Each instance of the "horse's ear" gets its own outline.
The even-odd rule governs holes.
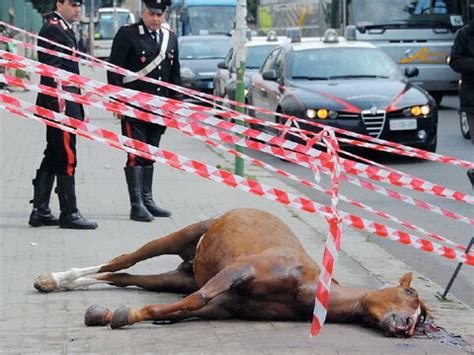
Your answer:
[[[410,287],[411,282],[413,278],[413,276],[412,272],[411,272],[404,274],[400,279],[400,286],[405,287]]]

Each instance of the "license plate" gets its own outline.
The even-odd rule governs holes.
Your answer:
[[[407,130],[413,130],[417,128],[417,120],[415,119],[399,119],[397,120],[390,120],[390,130],[394,131]]]

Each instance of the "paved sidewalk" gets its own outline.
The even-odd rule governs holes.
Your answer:
[[[79,207],[83,215],[98,222],[99,228],[94,231],[61,230],[54,227],[31,228],[26,224],[32,206],[28,202],[32,196],[31,180],[40,161],[45,142],[44,125],[16,117],[0,111],[1,186],[0,237],[2,256],[1,274],[0,351],[4,353],[111,353],[248,354],[304,353],[313,354],[442,354],[463,354],[474,350],[474,325],[471,309],[460,302],[438,303],[433,294],[442,288],[416,272],[413,285],[437,312],[437,324],[453,333],[461,335],[468,344],[462,348],[448,345],[426,338],[404,339],[386,338],[381,334],[357,325],[326,324],[320,336],[309,338],[309,322],[190,321],[167,325],[144,323],[113,331],[109,328],[86,328],[83,323],[84,310],[91,304],[105,305],[113,309],[123,305],[138,306],[155,303],[171,302],[180,299],[179,295],[147,292],[135,289],[122,289],[97,285],[87,290],[41,294],[32,288],[33,279],[41,273],[65,270],[73,266],[83,267],[100,264],[122,253],[130,251],[153,239],[200,220],[217,216],[230,209],[241,207],[259,208],[273,213],[283,219],[298,235],[312,257],[320,261],[326,233],[326,222],[322,217],[307,214],[238,190],[160,165],[156,165],[154,189],[157,200],[173,212],[172,218],[158,218],[151,223],[132,222],[128,219],[129,205],[123,169],[125,153],[82,138],[78,139],[78,166],[76,180]],[[346,228],[343,234],[343,252],[338,259],[336,277],[342,285],[378,288],[386,283],[394,284],[409,268],[354,231]],[[223,157],[200,142],[168,129],[161,147],[214,166],[233,167],[233,157]],[[163,256],[136,265],[130,272],[144,274],[170,270],[178,265],[179,259],[173,256]],[[109,113],[91,109],[92,124],[118,131],[120,126]],[[246,173],[257,177],[259,182],[293,191],[267,172],[246,165]],[[33,102],[35,93],[15,93],[17,97]],[[51,208],[58,215],[57,197],[53,193]],[[103,72],[96,72],[93,76],[103,78]]]

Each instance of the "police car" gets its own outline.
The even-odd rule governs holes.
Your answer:
[[[278,37],[274,31],[270,31],[266,37],[256,36],[252,38],[251,32],[247,32],[246,50],[245,69],[244,84],[246,91],[250,83],[251,76],[256,73],[265,59],[272,50],[278,46],[289,41],[287,37]],[[228,53],[224,61],[219,63],[216,75],[214,79],[214,96],[235,100],[236,72],[236,60],[234,50],[232,47]]]
[[[229,36],[223,35],[201,35],[199,36],[182,36],[178,38],[180,65],[181,67],[180,72],[183,86],[206,93],[212,94],[213,90],[213,79],[216,73],[217,64],[224,59],[231,45]]]
[[[269,54],[259,71],[252,76],[250,88],[247,96],[250,104],[274,111],[284,113],[320,123],[371,136],[432,151],[436,151],[438,114],[435,101],[422,89],[409,83],[407,78],[418,75],[418,69],[414,67],[407,67],[403,75],[395,62],[381,50],[367,42],[345,40],[333,30],[328,30],[323,38],[301,41],[298,35],[294,36],[291,42],[278,47]],[[284,124],[279,117],[257,112],[250,112],[258,118]],[[300,125],[303,129],[316,130],[314,126]]]

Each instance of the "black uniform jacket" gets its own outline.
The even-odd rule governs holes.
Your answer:
[[[109,62],[134,72],[138,72],[156,58],[160,51],[163,40],[163,31],[169,31],[163,28],[161,32],[159,44],[154,39],[142,21],[137,23],[121,27],[114,38]],[[175,34],[170,31],[168,44],[165,57],[159,66],[146,76],[149,77],[181,86],[180,69],[177,38]],[[108,72],[108,82],[114,85],[128,88],[151,94],[173,98],[181,99],[181,95],[174,91],[154,84],[139,80],[123,84],[123,76],[112,72]]]
[[[52,13],[45,18],[45,22],[38,35],[46,38],[71,48],[76,49],[77,45],[73,32],[57,13]],[[44,63],[75,74],[79,74],[79,67],[78,63],[67,59],[48,54],[38,51],[38,57],[40,62]],[[42,94],[38,94],[37,105],[59,112],[59,106],[57,98]],[[82,105],[66,101],[66,114],[75,118],[82,119],[84,115]],[[70,55],[74,54],[70,50],[63,49],[49,43],[39,40],[38,45],[42,47],[50,49]],[[53,87],[57,87],[57,82],[52,78],[41,76],[41,84]],[[81,92],[77,87],[65,86],[68,84],[61,83],[64,90],[75,93]]]
[[[470,24],[465,26],[458,31],[454,43],[451,53],[450,65],[452,69],[461,74],[462,83],[460,89],[460,95],[461,109],[470,112],[474,112],[474,20]]]

